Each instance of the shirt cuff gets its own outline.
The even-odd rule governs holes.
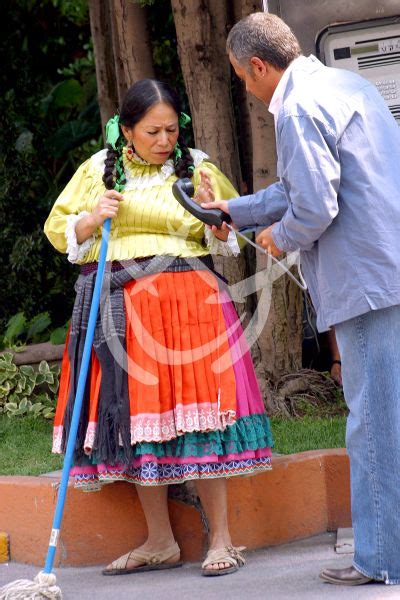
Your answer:
[[[78,244],[75,227],[78,222],[83,218],[91,214],[87,211],[83,211],[78,214],[72,214],[67,216],[67,224],[65,233],[67,244],[67,257],[70,263],[76,263],[81,261],[94,243],[96,238],[94,234],[82,243]]]
[[[233,222],[239,229],[244,227],[255,223],[254,218],[251,211],[251,207],[250,196],[241,197],[230,199],[228,204],[229,208],[229,213],[231,217]]]
[[[211,229],[205,228],[205,238],[210,254],[226,256],[237,256],[240,254],[240,250],[235,233],[232,231],[229,232],[228,237],[226,242],[219,240],[213,233]]]
[[[282,227],[280,221],[273,226],[271,233],[273,240],[277,248],[283,252],[291,252],[299,249],[299,247],[292,244],[285,238],[281,232]]]

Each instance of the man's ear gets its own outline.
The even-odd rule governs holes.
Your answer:
[[[268,73],[269,65],[258,57],[254,56],[250,59],[250,64],[252,67],[253,74],[255,77],[262,78]]]

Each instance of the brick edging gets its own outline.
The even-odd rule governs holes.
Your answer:
[[[350,526],[349,466],[345,449],[311,451],[274,458],[272,471],[248,477],[236,477],[228,480],[228,500],[229,520],[233,543],[252,549],[284,543],[341,527]],[[117,481],[94,493],[85,493],[69,487],[56,562],[57,566],[78,566],[104,564],[145,541],[146,529],[143,514],[134,486]],[[56,497],[57,479],[49,477],[0,476],[0,531],[5,530],[10,536],[11,559],[20,562],[42,565],[45,559]],[[205,551],[207,540],[200,512],[195,506],[176,500],[169,500],[172,525],[184,560],[193,561],[200,560]]]

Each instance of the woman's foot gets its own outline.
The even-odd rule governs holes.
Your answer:
[[[153,570],[159,570],[178,567],[182,565],[180,558],[180,551],[179,547],[175,541],[167,546],[156,548],[154,544],[148,542],[122,556],[111,563],[102,571],[104,575],[114,575],[127,574],[137,572]]]
[[[205,560],[202,566],[202,570],[208,570],[212,571],[213,570],[217,571],[229,568],[231,565],[227,562],[207,562],[210,555],[216,556],[216,554],[221,552],[231,545],[230,540],[228,544],[215,544],[211,545],[209,549]]]
[[[227,505],[227,498],[226,479],[221,478],[206,480],[196,480],[196,488],[200,498],[208,522],[210,533],[210,541],[209,550],[206,558],[202,566],[202,573],[206,575],[216,575],[231,572],[238,569],[244,562],[243,556],[240,561],[237,561],[233,555],[233,548],[228,526]],[[236,566],[234,561],[241,563]]]
[[[246,548],[240,547],[227,546],[222,548],[210,549],[208,552],[205,560],[202,565],[202,574],[205,576],[217,576],[232,573],[236,571],[245,564],[245,560],[241,552]]]

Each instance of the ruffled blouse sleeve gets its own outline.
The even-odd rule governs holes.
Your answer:
[[[213,163],[203,160],[196,168],[193,177],[193,183],[196,190],[200,183],[200,170],[208,175],[211,181],[215,196],[215,200],[228,200],[239,197],[239,194],[229,180]],[[210,229],[205,228],[205,239],[211,254],[219,254],[225,256],[238,255],[241,249],[245,244],[242,240],[238,239],[234,232],[229,232],[228,238],[225,243],[214,236]]]
[[[93,177],[92,170],[91,159],[87,159],[78,169],[58,198],[53,206],[44,226],[44,232],[53,246],[59,251],[63,253],[67,253],[71,263],[81,259],[93,243],[95,239],[95,234],[82,244],[78,244],[76,239],[75,228],[76,224],[80,219],[90,213],[79,208],[87,204],[91,191]]]

